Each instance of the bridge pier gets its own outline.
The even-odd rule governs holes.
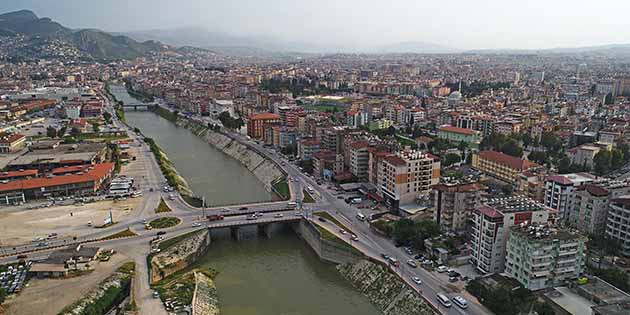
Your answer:
[[[246,225],[244,226],[238,226],[232,227],[230,228],[232,237],[236,240],[238,241],[255,239],[258,235],[258,226],[256,225]]]
[[[261,234],[262,235],[268,239],[271,239],[273,236],[286,227],[286,223],[282,222],[274,223],[273,222],[267,224],[259,225],[259,230]]]

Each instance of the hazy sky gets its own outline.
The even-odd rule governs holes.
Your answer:
[[[324,44],[352,43],[359,45],[378,45],[406,41],[423,41],[463,49],[494,48],[541,48],[583,46],[616,43],[630,43],[630,0],[430,0],[322,0],[312,1],[290,0],[0,0],[0,11],[5,12],[20,9],[29,9],[43,17],[49,17],[65,25],[76,28],[99,28],[110,31],[121,31],[201,26],[211,30],[244,35],[266,35],[283,39]]]

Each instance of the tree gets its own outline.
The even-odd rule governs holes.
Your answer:
[[[617,170],[621,168],[625,163],[624,154],[621,150],[617,149],[613,149],[611,153],[611,166],[612,170]]]
[[[450,166],[456,163],[461,162],[461,159],[460,155],[453,153],[448,153],[444,158],[443,162],[443,166],[446,167]]]
[[[555,312],[551,306],[546,302],[542,303],[536,303],[534,307],[535,312],[539,315],[555,315]]]
[[[408,243],[412,241],[416,234],[415,225],[413,221],[408,219],[401,219],[393,224],[392,237],[395,241],[403,243]]]
[[[58,137],[57,136],[57,130],[51,126],[49,126],[48,128],[47,126],[46,133],[47,137],[54,138]]]
[[[611,170],[611,152],[607,150],[602,150],[595,155],[594,160],[594,170],[597,175],[603,175],[609,173]]]
[[[557,163],[558,173],[563,174],[565,174],[570,173],[571,169],[571,161],[568,156],[567,157],[565,153],[558,161]]]
[[[103,117],[105,121],[107,124],[111,124],[112,122],[112,115],[108,112],[104,112],[103,115]]]
[[[508,155],[520,158],[521,157],[523,152],[523,148],[519,145],[517,141],[513,139],[508,139],[501,147],[501,152]]]
[[[93,131],[94,133],[98,133],[100,131],[99,126],[99,124],[97,123],[93,123],[92,126],[93,127]]]
[[[5,290],[4,288],[0,288],[0,305],[5,301],[6,295],[7,295]]]
[[[533,151],[535,152],[531,152],[528,156],[528,159],[542,165],[546,164],[548,158],[546,153],[545,152]]]
[[[549,151],[556,152],[562,149],[562,140],[550,132],[544,132],[541,136],[540,144],[546,149]]]

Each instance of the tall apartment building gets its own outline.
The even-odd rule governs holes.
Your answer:
[[[606,229],[608,213],[608,205],[610,200],[626,194],[630,194],[630,183],[608,179],[601,179],[575,188],[573,199],[573,207],[570,212],[568,222],[570,225],[575,227],[585,234],[603,235]]]
[[[588,173],[577,173],[575,174],[571,174],[548,176],[545,180],[545,196],[543,200],[544,205],[558,211],[558,215],[561,220],[566,221],[569,219],[569,213],[573,208],[573,192],[575,188],[581,185],[592,181],[596,179],[596,177]]]
[[[518,175],[516,185],[516,190],[518,193],[536,201],[542,203],[544,199],[544,187],[546,175],[546,171],[543,169],[533,169],[522,172]]]
[[[609,204],[606,229],[606,235],[611,238],[618,241],[621,246],[621,254],[625,256],[630,256],[630,195],[626,195],[611,200]]]
[[[298,143],[298,156],[301,160],[308,161],[306,160],[311,160],[314,154],[320,151],[320,143],[319,141],[315,139],[310,138],[308,139],[301,139]]]
[[[336,154],[342,154],[343,150],[343,143],[344,137],[346,133],[346,129],[347,128],[343,127],[336,126],[325,130],[321,136],[321,149],[330,151]]]
[[[368,180],[369,154],[369,143],[366,141],[357,141],[350,144],[350,171],[359,181],[364,181]]]
[[[369,154],[368,165],[368,181],[376,186],[378,183],[378,169],[384,158],[392,154],[392,153],[372,147],[368,149]]]
[[[472,167],[481,171],[488,175],[510,183],[514,183],[517,181],[519,173],[528,170],[540,167],[538,164],[525,160],[494,151],[481,151],[477,153],[474,153],[472,159]]]
[[[544,223],[549,221],[550,213],[552,210],[530,199],[518,196],[507,198],[492,199],[486,204],[473,210],[472,217],[471,243],[472,243],[471,263],[482,273],[499,273],[504,271],[506,251],[506,245],[511,226],[526,222],[531,223]]]
[[[448,182],[439,184],[432,186],[432,196],[434,212],[433,213],[433,219],[440,225],[443,230],[447,231],[462,232],[466,230],[469,225],[473,210],[481,205],[481,185],[477,182]]]
[[[507,250],[505,272],[518,281],[528,290],[538,290],[566,284],[570,280],[580,277],[584,271],[585,267],[587,237],[578,233],[558,228],[554,228],[546,224],[527,224],[523,223],[511,228],[507,244]]]
[[[384,199],[391,209],[397,212],[399,205],[415,202],[421,195],[428,195],[431,189],[430,187],[438,183],[440,175],[440,159],[429,154],[414,150],[409,151],[402,151],[390,156],[385,157],[379,166],[377,190],[380,196]]]

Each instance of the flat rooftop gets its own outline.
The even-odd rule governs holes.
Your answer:
[[[517,195],[511,197],[490,199],[486,204],[489,207],[497,210],[502,213],[506,213],[528,211],[541,211],[547,209],[544,205],[529,198],[522,196]]]
[[[569,313],[573,315],[591,315],[591,307],[596,305],[596,304],[581,296],[572,291],[566,287],[557,287],[551,291],[544,294],[547,298]]]

